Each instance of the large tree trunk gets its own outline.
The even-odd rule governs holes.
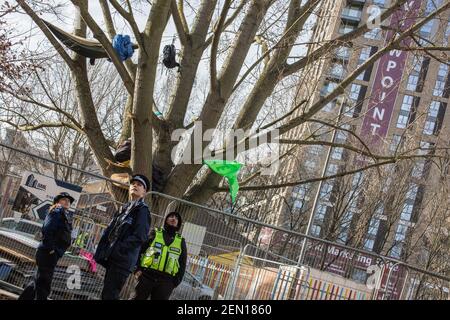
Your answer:
[[[152,138],[153,134],[152,125],[152,105],[155,79],[159,54],[159,50],[162,34],[165,28],[168,18],[170,6],[170,1],[162,0],[158,0],[153,2],[152,8],[142,38],[144,47],[139,49],[139,54],[135,85],[132,113],[132,140],[131,165],[134,172],[144,174],[151,180],[152,170]]]

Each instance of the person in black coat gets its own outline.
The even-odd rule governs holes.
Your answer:
[[[178,232],[182,225],[182,218],[179,213],[174,211],[167,214],[164,221],[164,225],[162,229],[153,229],[148,240],[141,248],[141,257],[135,275],[138,281],[135,290],[135,294],[132,300],[147,300],[150,296],[152,300],[168,300],[174,289],[181,283],[186,270],[187,254],[187,249],[185,240]],[[142,266],[142,258],[151,247],[158,231],[162,233],[165,245],[168,246],[174,242],[176,236],[181,237],[181,252],[178,258],[178,272],[174,275],[168,274],[167,270],[161,271]],[[160,261],[158,265],[163,265],[167,266],[169,264],[166,257],[166,261]],[[150,262],[155,256],[155,252],[149,260]]]
[[[101,298],[104,300],[118,300],[120,295],[121,290],[130,274],[134,271],[138,258],[141,246],[147,241],[150,229],[151,218],[148,206],[144,201],[144,197],[150,189],[150,183],[148,178],[143,175],[138,174],[133,176],[130,182],[129,193],[131,201],[122,206],[122,207],[106,229],[103,234],[99,242],[94,258],[96,262],[105,267],[106,270]]]
[[[55,197],[53,203],[46,216],[42,229],[42,240],[39,245],[36,254],[37,273],[34,280],[27,286],[19,297],[19,300],[47,300],[51,290],[51,285],[55,268],[59,259],[63,256],[68,247],[71,245],[72,217],[68,210],[74,199],[70,194],[63,192]]]

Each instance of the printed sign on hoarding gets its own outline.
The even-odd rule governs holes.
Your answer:
[[[39,219],[41,220],[45,219],[45,215],[49,206],[51,205],[55,196],[62,192],[68,192],[75,200],[72,204],[71,208],[76,208],[82,188],[79,186],[28,171],[23,174],[20,187],[13,205],[13,210],[22,214],[22,218],[33,220]]]

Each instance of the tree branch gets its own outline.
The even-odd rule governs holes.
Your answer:
[[[21,131],[33,131],[44,128],[66,127],[67,127],[83,134],[85,134],[82,130],[74,125],[74,124],[66,122],[45,122],[35,125],[17,125],[10,121],[6,120],[1,120],[4,122],[12,126]]]
[[[133,14],[130,6],[130,12],[126,11],[117,1],[118,0],[109,0],[109,1],[118,13],[129,23],[131,28],[133,31],[136,40],[141,48],[143,47],[143,42],[141,37],[141,33],[133,16]]]
[[[103,31],[100,27],[95,21],[90,14],[87,8],[81,5],[78,0],[69,0],[80,9],[81,16],[93,33],[95,38],[100,42],[108,54],[110,58],[117,70],[129,94],[132,95],[134,91],[134,82],[124,65],[120,60],[111,43]]]
[[[225,0],[219,19],[214,29],[213,42],[212,42],[210,58],[210,83],[211,91],[215,92],[219,84],[217,77],[217,68],[216,64],[217,60],[217,52],[220,36],[223,30],[223,26],[230,6],[231,0]]]
[[[186,35],[190,34],[189,28],[188,26],[184,12],[184,9],[183,0],[178,0],[177,12],[180,18],[182,25],[184,31]]]
[[[67,53],[58,41],[52,34],[43,22],[33,10],[28,5],[24,0],[16,0],[20,6],[31,18],[41,30],[52,45],[60,55],[72,71],[75,67],[75,64],[73,60]]]
[[[364,167],[335,174],[323,177],[314,178],[291,182],[270,185],[258,186],[248,186],[240,187],[240,191],[252,191],[272,189],[295,186],[317,182],[342,177],[360,172],[365,171],[369,169],[390,164],[395,163],[401,160],[404,160],[418,158],[435,158],[441,156],[431,155],[410,155],[412,156],[398,157],[393,157],[392,159],[381,162],[368,165]],[[217,188],[216,191],[223,192],[228,191],[230,188]]]
[[[224,24],[223,30],[224,29],[225,29],[235,20],[238,15],[242,10],[242,9],[247,2],[247,0],[241,0],[240,4],[230,17]],[[214,35],[213,35],[207,39],[204,44],[204,49],[205,49],[212,43]]]
[[[189,41],[189,31],[186,26],[185,26],[182,19],[181,16],[182,15],[179,11],[178,7],[176,3],[176,0],[171,0],[171,7],[172,17],[178,33],[180,41],[183,46],[187,45]]]

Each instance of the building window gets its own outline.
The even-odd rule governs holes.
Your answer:
[[[321,226],[315,224],[311,226],[311,229],[310,234],[315,237],[319,237],[320,235],[321,230]]]
[[[338,101],[334,100],[333,101],[327,104],[323,107],[322,111],[327,112],[331,112],[334,108],[336,106],[336,102]]]
[[[426,46],[435,45],[432,43],[433,37],[434,36],[435,38],[437,31],[436,33],[435,27],[436,29],[439,24],[439,19],[435,18],[434,18],[423,25],[419,30],[419,42],[421,46]],[[429,13],[425,13],[425,15],[429,15],[431,12],[436,10],[436,8],[434,4],[431,6],[435,9],[432,9]],[[428,11],[430,7],[428,6],[429,2],[427,5],[427,11]],[[435,0],[429,0],[432,1],[437,1]]]
[[[412,202],[413,204],[415,200],[416,199],[418,190],[418,186],[415,184],[411,184],[406,195],[406,198]]]
[[[305,166],[306,170],[310,171],[314,171],[316,168],[316,161],[309,159],[308,158],[305,162]]]
[[[348,95],[348,103],[346,103],[344,110],[344,115],[349,117],[353,117],[357,116],[362,105],[364,99],[366,88],[365,86],[362,86],[358,84],[352,84],[350,88],[350,91]]]
[[[324,86],[321,91],[321,96],[325,96],[327,95],[336,89],[338,85],[338,83],[331,81],[325,81]]]
[[[310,186],[306,184],[307,185],[302,185],[296,186],[294,187],[292,193],[292,197],[296,199],[303,199],[305,198],[307,193],[309,190]]]
[[[353,190],[359,187],[360,187],[361,184],[363,180],[363,172],[357,172],[359,173],[355,173],[352,180],[352,188]]]
[[[424,60],[422,56],[416,57],[418,56],[415,56],[412,63],[412,69],[408,78],[407,86],[407,90],[413,91],[417,91],[418,86],[420,78],[420,74],[422,67],[423,60]]]
[[[335,175],[336,174],[338,170],[338,166],[335,164],[329,164],[327,169],[326,171],[326,175],[331,176],[331,175]]]
[[[381,28],[374,28],[364,34],[365,39],[380,40],[382,39],[382,32]]]
[[[300,211],[303,207],[304,203],[304,201],[300,199],[295,199],[292,206],[292,210],[296,211]]]
[[[339,29],[339,33],[342,34],[346,34],[356,29],[356,27],[355,25],[347,24],[341,24]]]
[[[319,145],[314,145],[309,147],[309,154],[313,156],[319,156],[321,153],[323,149],[323,146]]]
[[[347,47],[341,47],[336,50],[336,57],[345,61],[348,61],[350,57],[350,49]]]
[[[373,0],[373,4],[378,6],[382,8],[385,8],[386,6],[386,0]]]
[[[364,47],[361,51],[359,58],[358,65],[358,67],[364,63],[370,58],[371,54],[372,47]],[[360,73],[356,79],[359,80],[363,81],[366,79],[365,76],[367,70],[364,70],[364,71]]]
[[[374,245],[380,224],[380,219],[375,216],[371,218],[366,238],[364,242],[363,248],[370,251],[373,250]]]
[[[427,15],[431,14],[433,12],[441,6],[443,0],[427,0],[427,4],[426,5],[424,14]]]
[[[344,66],[342,64],[338,63],[333,63],[330,70],[329,76],[336,79],[343,79],[343,78],[345,74]]]
[[[403,99],[403,101],[399,115],[397,122],[397,128],[402,128],[402,129],[407,127],[414,99],[414,97],[413,96],[405,95]]]
[[[345,7],[342,11],[342,15],[340,15],[344,18],[350,18],[350,19],[359,21],[362,15],[362,8],[359,6],[353,5],[352,5]]]
[[[399,259],[401,255],[403,247],[404,241],[406,238],[407,226],[406,226],[402,224],[398,224],[394,239],[394,246],[392,247],[390,256]]]
[[[430,142],[426,141],[421,141],[420,143],[420,147],[418,153],[420,155],[430,154],[434,152],[433,151],[434,144]]]
[[[433,95],[436,96],[443,97],[444,93],[446,90],[446,84],[448,77],[449,66],[446,64],[441,63],[438,72],[437,78],[433,92]]]
[[[392,141],[390,147],[390,151],[392,152],[396,152],[398,149],[402,139],[402,136],[400,135],[394,134],[392,138]]]
[[[313,226],[318,226],[320,227],[325,218],[326,212],[328,207],[324,204],[319,204],[317,207],[317,209],[314,218]],[[319,236],[320,232],[320,228],[316,232],[312,231],[312,234],[315,236]]]
[[[401,216],[401,220],[408,221],[410,221],[413,209],[413,206],[414,205],[405,203],[402,210]]]
[[[343,152],[343,148],[341,147],[336,147],[335,149],[334,147],[332,153],[331,158],[335,160],[342,160]]]
[[[434,22],[435,21],[431,20],[429,21],[421,27],[419,33],[421,37],[426,39],[429,40],[431,36],[431,32],[433,27]],[[425,43],[427,43],[426,41]]]
[[[347,241],[348,235],[348,231],[349,231],[353,215],[353,213],[351,210],[347,210],[340,222],[339,231],[339,233],[336,241],[341,243],[345,243]]]
[[[424,126],[423,133],[427,135],[438,135],[440,130],[445,111],[445,105],[440,102],[436,101],[432,101],[429,108],[427,118]]]
[[[375,241],[374,239],[367,238],[364,243],[363,247],[364,249],[369,251],[373,250],[374,245]]]
[[[356,104],[359,98],[359,96],[362,86],[357,84],[352,84],[351,86],[350,95],[349,93],[349,98]]]
[[[335,141],[336,142],[338,143],[342,143],[346,141],[349,133],[347,131],[339,130],[338,130],[336,134]],[[350,125],[348,124],[345,124],[341,125],[342,130],[343,129],[348,130],[350,129]]]
[[[424,169],[425,167],[425,161],[422,160],[422,161],[417,162],[414,166],[411,174],[412,176],[412,177],[420,179],[421,177],[422,179]]]
[[[353,117],[354,115],[355,107],[353,105],[345,104],[344,108],[344,112],[343,114],[348,117]]]
[[[332,184],[327,182],[322,185],[320,193],[320,199],[324,201],[329,201],[333,187],[333,185]]]
[[[450,34],[450,17],[446,28],[446,30],[444,36],[443,42],[443,46],[448,46]]]

